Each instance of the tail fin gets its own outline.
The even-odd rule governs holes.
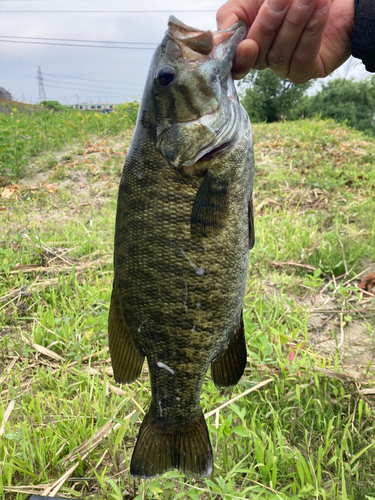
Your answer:
[[[130,470],[132,476],[140,478],[150,478],[162,475],[169,470],[176,468],[188,476],[197,477],[209,476],[213,469],[213,456],[207,426],[202,412],[196,420],[182,425],[169,428],[166,424],[156,420],[151,407],[142,423],[131,461]]]

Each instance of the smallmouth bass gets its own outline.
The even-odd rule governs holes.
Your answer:
[[[231,72],[232,63],[238,44],[246,37],[247,27],[243,20],[224,31],[203,31],[187,26],[173,16],[169,18],[168,29],[152,60],[132,142],[127,155],[119,188],[116,222],[113,287],[109,315],[109,345],[115,380],[121,383],[131,383],[140,375],[145,356],[148,362],[152,393],[150,408],[142,423],[131,461],[130,473],[135,477],[152,478],[176,467],[188,476],[201,477],[211,475],[213,468],[213,456],[207,428],[200,404],[201,389],[208,367],[216,386],[236,385],[243,373],[247,357],[242,312],[248,265],[248,252],[254,244],[252,197],[254,170],[251,128],[248,115],[239,103]]]

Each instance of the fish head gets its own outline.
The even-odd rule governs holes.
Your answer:
[[[214,151],[224,150],[235,139],[239,126],[236,116],[240,107],[231,72],[233,60],[237,46],[247,35],[247,26],[244,21],[240,21],[227,30],[214,32],[199,30],[186,25],[171,15],[168,25],[168,29],[161,44],[156,51],[151,66],[146,92],[150,92],[154,118],[156,147],[170,164],[177,169],[185,169],[194,165],[202,158]]]

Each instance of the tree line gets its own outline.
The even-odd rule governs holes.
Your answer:
[[[286,79],[277,76],[269,69],[262,71],[251,70],[241,83],[239,87],[239,92],[242,104],[248,113],[252,122],[269,122],[280,121],[281,115],[287,120],[294,120],[299,119],[303,116],[307,118],[317,115],[323,118],[332,118],[341,123],[345,122],[349,125],[370,135],[375,135],[375,75],[367,79],[359,80],[337,78],[324,83],[321,90],[310,96],[307,91],[314,83],[310,82],[300,85],[295,84]]]

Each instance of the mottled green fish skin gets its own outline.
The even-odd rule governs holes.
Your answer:
[[[200,395],[205,376],[210,364],[221,356],[231,340],[237,333],[241,321],[247,274],[249,242],[252,238],[249,222],[254,170],[251,131],[248,116],[239,103],[230,73],[235,47],[244,36],[240,37],[229,55],[223,50],[222,57],[230,57],[229,65],[220,74],[223,64],[213,56],[204,55],[202,60],[187,62],[180,43],[173,38],[172,26],[154,56],[134,135],[126,160],[119,188],[116,223],[113,291],[110,315],[109,342],[115,377],[118,381],[129,382],[139,374],[145,355],[149,368],[152,396],[148,419],[167,436],[202,419]],[[203,465],[185,465],[177,449],[171,458],[160,458],[151,441],[141,457],[152,456],[164,464],[134,466],[132,472],[137,477],[153,477],[175,466],[193,477],[211,474],[212,464],[208,458]],[[228,148],[195,162],[194,158],[211,142],[214,150],[218,133],[211,125],[198,123],[203,116],[213,114],[227,116],[230,108],[235,115],[233,126],[236,130]],[[155,78],[158,68],[167,64],[176,69],[175,82],[162,89]],[[133,357],[136,368],[127,370],[130,357],[127,346],[134,344],[137,357]],[[198,449],[200,445],[198,439],[191,447]],[[192,59],[192,48],[187,47],[188,56]],[[203,182],[207,182],[207,193],[202,186]],[[198,215],[192,218],[193,207]],[[199,188],[203,193],[201,206]],[[150,434],[146,442],[155,439]]]

